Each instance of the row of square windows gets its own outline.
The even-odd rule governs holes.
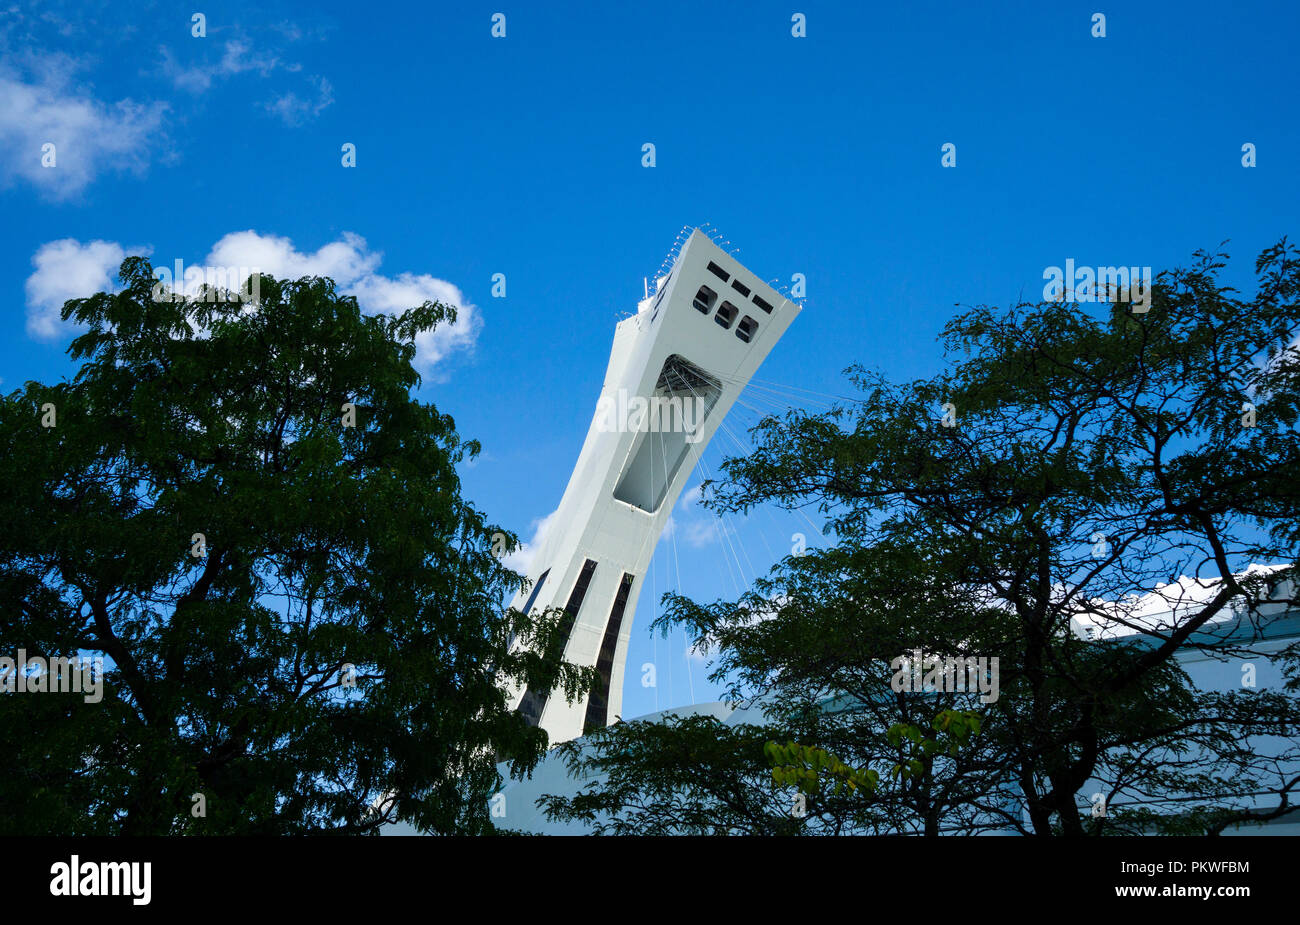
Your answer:
[[[742,296],[750,297],[754,303],[765,312],[769,314],[773,311],[772,305],[755,293],[751,295],[751,289],[738,279],[731,279],[730,274],[710,260],[706,268],[724,282],[730,281],[731,287]],[[693,301],[694,308],[708,315],[717,300],[717,294],[707,286],[701,286]],[[730,328],[739,310],[729,301],[724,300],[713,319],[726,330]],[[744,342],[750,342],[758,327],[758,322],[747,314],[742,319],[736,329],[736,336]]]
[[[706,286],[701,286],[693,300],[694,308],[705,314],[709,314],[718,300],[718,294]],[[714,321],[725,329],[730,329],[738,314],[738,309],[729,301],[723,300],[714,315]],[[735,333],[738,338],[747,343],[751,341],[758,328],[758,321],[746,314],[737,326]]]

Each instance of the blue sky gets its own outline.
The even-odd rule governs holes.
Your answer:
[[[235,3],[15,4],[0,3],[0,291],[5,335],[0,341],[0,387],[69,375],[68,331],[52,319],[62,299],[104,288],[121,255],[148,251],[157,265],[250,255],[266,269],[334,275],[372,311],[439,296],[462,304],[464,325],[422,343],[423,397],[454,415],[461,433],[484,443],[484,457],[464,472],[465,490],[478,506],[526,538],[558,502],[594,408],[616,319],[634,307],[681,226],[711,222],[740,249],[736,256],[763,278],[807,277],[805,310],[758,374],[767,381],[829,394],[844,392],[841,370],[858,361],[902,379],[936,372],[942,359],[934,337],[960,304],[1038,297],[1048,265],[1172,266],[1226,239],[1243,285],[1255,254],[1295,228],[1300,194],[1294,65],[1300,6],[1294,3],[752,3],[538,4]],[[788,549],[800,519],[767,511],[734,526],[742,548],[734,564],[703,511],[683,505],[655,563],[654,589],[679,588],[698,599],[727,594]],[[624,716],[714,696],[681,637],[653,640],[646,630],[655,608],[649,579],[636,616]],[[637,665],[657,663],[659,686],[642,689]],[[506,274],[507,298],[491,297],[492,274]],[[733,444],[718,438],[705,458],[712,466]],[[806,14],[807,37],[791,36],[792,13]],[[956,145],[956,168],[940,167],[943,144]],[[506,14],[506,37],[490,36],[494,12]],[[1093,12],[1106,14],[1106,37],[1091,36]],[[205,13],[207,36],[191,36],[193,12]],[[656,167],[640,166],[644,143],[656,145]],[[356,168],[341,166],[343,144],[356,145]],[[1241,166],[1244,143],[1256,145],[1257,167]],[[55,143],[56,166],[40,166],[44,143]]]

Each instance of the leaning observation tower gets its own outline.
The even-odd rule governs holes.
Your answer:
[[[562,693],[530,688],[511,690],[511,705],[548,732],[552,743],[570,740],[616,719],[621,709],[625,664],[633,618],[643,578],[665,524],[696,462],[739,395],[801,308],[758,278],[698,228],[693,230],[636,314],[618,323],[596,412],[560,504],[533,556],[528,588],[511,603],[521,611],[561,607],[565,661],[598,669],[601,684],[590,696],[569,704]]]

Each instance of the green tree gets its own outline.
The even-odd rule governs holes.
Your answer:
[[[1246,299],[1220,280],[1224,255],[1199,253],[1190,267],[1159,274],[1149,305],[1045,303],[965,310],[943,332],[949,366],[933,378],[897,384],[857,366],[849,372],[862,400],[818,415],[797,410],[759,423],[752,455],[729,460],[705,497],[715,513],[743,512],[764,503],[822,511],[835,545],[786,559],[738,600],[702,604],[671,596],[661,628],[680,623],[716,659],[714,674],[735,701],[757,697],[774,725],[753,734],[823,750],[854,769],[889,768],[901,758],[888,730],[902,723],[921,730],[942,710],[974,711],[981,733],[954,753],[936,748],[897,786],[873,794],[873,812],[901,832],[1012,830],[1035,834],[1150,831],[1220,831],[1230,824],[1285,813],[1300,782],[1300,707],[1292,689],[1203,692],[1193,686],[1173,655],[1191,649],[1238,667],[1279,609],[1296,606],[1294,576],[1300,549],[1300,253],[1284,240],[1256,260],[1257,292]],[[941,658],[999,658],[998,698],[961,691],[899,691],[893,660],[916,649]],[[1141,599],[1162,584],[1171,601],[1159,617],[1138,611]],[[1229,611],[1239,616],[1233,635],[1211,631]],[[696,790],[700,804],[716,805],[716,796]]]
[[[772,765],[772,778],[775,783],[795,786],[804,794],[817,794],[827,785],[838,795],[846,790],[871,795],[879,791],[880,773],[871,768],[853,768],[826,750],[793,742],[786,743],[768,742],[764,749]],[[939,753],[954,758],[979,730],[979,716],[972,711],[942,710],[935,718],[929,731],[904,723],[892,725],[887,732],[888,741],[903,752],[888,771],[891,778],[907,780],[927,775],[934,768],[930,761]]]
[[[0,730],[9,769],[0,779],[0,830],[29,833],[370,833],[396,819],[438,833],[491,831],[487,800],[498,787],[497,757],[523,772],[543,753],[546,736],[506,709],[503,681],[559,683],[571,692],[588,680],[583,672],[508,650],[515,634],[542,646],[557,632],[555,614],[531,620],[500,606],[522,583],[492,553],[493,534],[515,541],[462,498],[456,466],[480,449],[457,435],[453,419],[411,396],[415,334],[455,320],[454,308],[431,302],[393,316],[367,316],[328,279],[261,280],[257,306],[203,298],[155,300],[153,270],[143,258],[128,258],[119,269],[123,290],[68,302],[62,314],[84,328],[69,350],[80,365],[74,379],[51,385],[30,382],[0,401],[0,479],[6,487],[0,541],[0,655],[104,656],[104,699],[35,694],[0,696]]]
[[[583,738],[564,743],[556,748],[574,780],[591,779],[576,794],[546,794],[538,800],[550,820],[580,821],[594,833],[605,835],[798,835],[806,828],[806,813],[797,816],[791,796],[772,785],[771,767],[763,748],[773,727],[728,726],[707,715],[668,716],[662,722],[632,721],[601,728]],[[812,801],[813,817],[834,823],[855,811],[846,797],[828,801]]]

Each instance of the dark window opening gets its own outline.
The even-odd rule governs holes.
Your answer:
[[[539,576],[539,577],[532,589],[529,596],[522,609],[525,614],[530,613],[531,609],[549,574],[549,568]]]
[[[523,613],[529,614],[549,573],[549,568],[539,576],[537,581],[534,585],[525,603],[521,609]],[[514,649],[515,637],[512,636],[508,645],[508,649]]]
[[[729,274],[724,270],[712,262],[708,262],[707,269],[719,278],[725,282],[730,278]]]
[[[770,314],[773,310],[773,306],[757,294],[752,295],[752,301],[765,312]]]
[[[624,572],[607,623],[596,665],[600,678],[600,683],[590,696],[584,722],[584,734],[608,725],[608,705],[612,676],[613,660],[627,602],[629,598],[634,579],[633,575]]]
[[[737,279],[732,279],[731,284],[732,288],[740,292],[742,296],[750,296],[751,290]]]
[[[725,329],[729,329],[731,325],[734,321],[738,312],[735,306],[728,301],[724,301],[713,318],[717,323]]]
[[[717,298],[717,294],[707,286],[701,286],[693,300],[694,307],[699,311],[706,314],[710,311]]]
[[[545,654],[547,661],[557,662],[563,658],[575,622],[581,607],[597,563],[593,560],[586,559],[583,567],[565,606],[559,628],[559,634]],[[549,692],[539,694],[531,685],[525,692],[518,709],[530,726],[537,726],[540,720],[549,696]]]
[[[736,336],[744,342],[750,342],[758,327],[758,323],[750,316],[746,315],[741,321],[737,327],[736,332]]]

